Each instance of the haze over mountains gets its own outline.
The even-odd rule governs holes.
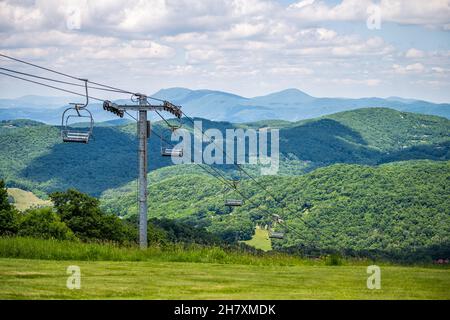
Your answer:
[[[183,111],[192,116],[205,118],[216,121],[228,121],[238,123],[275,119],[294,121],[317,117],[343,111],[366,107],[386,107],[401,111],[413,112],[432,115],[436,115],[450,118],[450,103],[438,104],[426,101],[398,97],[380,98],[373,97],[356,99],[344,98],[319,98],[311,96],[297,89],[289,89],[258,97],[248,98],[226,92],[209,90],[192,90],[185,88],[162,89],[151,96],[168,100],[183,107]],[[0,120],[22,119],[29,119],[44,122],[50,124],[59,124],[61,120],[61,114],[69,102],[83,100],[71,97],[58,97],[27,96],[15,99],[0,99]],[[114,119],[114,115],[104,112],[100,103],[92,103],[90,109],[93,113],[96,122]]]

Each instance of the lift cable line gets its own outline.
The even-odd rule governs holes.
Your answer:
[[[215,140],[212,140],[209,136],[204,133],[202,129],[195,125],[194,120],[183,112],[184,117],[188,119],[194,126],[196,128],[202,132],[202,135],[204,135],[218,147],[219,151],[223,152],[227,158],[232,160],[234,165],[236,166],[238,170],[242,172],[258,185],[261,189],[273,199],[278,205],[284,204],[275,196],[259,181],[246,170],[241,166],[235,162],[233,158],[227,154],[227,152],[223,150],[220,146],[215,143]],[[299,219],[305,226],[313,230],[315,228],[310,224],[303,219]],[[317,231],[317,233],[333,241],[333,238],[327,234]],[[297,214],[297,212],[292,210],[287,207],[283,209],[293,214]],[[286,226],[288,225],[284,222],[284,225]],[[241,196],[244,195],[240,192]],[[159,99],[154,98],[158,101]],[[284,218],[282,221],[286,220]]]
[[[196,163],[195,164],[207,173],[215,178],[220,182],[230,187],[233,187],[233,185],[221,171],[217,169],[210,165],[204,165]],[[286,223],[284,220],[280,219],[279,215],[271,213],[267,209],[263,209],[259,208],[259,210],[266,214],[267,216],[274,217],[278,216],[277,222],[292,233],[297,235],[300,239],[303,238],[302,234],[294,228]],[[241,191],[237,189],[237,193],[238,193],[247,201],[255,207],[259,207],[251,198],[247,196]],[[285,238],[283,234],[279,232],[276,233],[272,231],[270,237],[280,239]],[[312,227],[307,223],[301,219],[300,220],[306,227]],[[161,138],[156,132],[152,130],[152,133]],[[214,175],[208,169],[214,171],[218,176]],[[165,143],[172,144],[166,140],[165,140]]]
[[[6,73],[0,72],[1,74],[15,78],[51,88],[65,92],[74,94],[80,96],[86,96],[80,93],[53,86],[43,83],[12,75]],[[11,59],[44,69],[44,70],[48,70],[53,72],[53,70],[28,63],[19,59],[11,58]],[[94,100],[104,102],[108,100],[106,100],[94,97],[89,95],[88,97]],[[155,109],[158,115],[170,126],[170,123],[159,113],[157,109]],[[167,103],[168,101],[152,97],[147,97],[154,100],[163,102]],[[229,186],[233,186],[227,182],[230,182],[222,174],[221,179],[226,182]],[[55,79],[45,78],[45,80],[60,82],[60,81]],[[137,122],[138,120],[126,111],[125,112]],[[161,139],[162,137],[152,130],[152,134],[153,133]],[[69,75],[63,74],[64,75],[69,76],[74,79],[80,80],[80,79]],[[39,77],[34,75],[26,74],[27,75],[35,77]],[[217,173],[221,172],[214,169],[215,172]],[[56,73],[61,74],[61,73],[55,71]],[[5,55],[0,54],[1,57]],[[95,83],[91,81],[87,82]],[[120,88],[120,92],[123,92]],[[1,69],[5,69],[7,68],[0,68]],[[135,96],[134,92],[132,95]],[[131,93],[130,91],[126,93]],[[167,143],[167,140],[164,141]],[[11,69],[7,69],[9,71]],[[78,85],[81,86],[83,85]]]
[[[140,94],[95,82],[80,78],[75,77],[70,75],[37,65],[18,59],[7,56],[1,53],[0,56],[45,70],[77,80],[82,81],[87,81],[90,83],[114,90],[114,92],[125,93],[138,97],[139,102],[139,106],[125,106],[133,109],[134,110],[139,110],[143,106],[155,107],[148,103],[148,99],[164,102],[162,106],[156,106],[165,111],[176,110],[176,112],[171,112],[179,118],[183,115],[195,125],[193,119],[180,110],[178,107],[165,100],[149,96],[149,97]],[[80,93],[53,86],[39,82],[23,78],[2,72],[0,74],[1,74],[25,81],[41,85],[58,90],[80,96],[86,96]],[[232,159],[235,166],[242,172],[243,172],[268,194],[279,204],[281,204],[281,202],[267,190],[267,188],[258,181],[250,174],[240,166]],[[90,96],[94,100],[106,102],[106,100]],[[300,219],[301,222],[310,227],[303,219]],[[226,152],[224,152],[226,156],[230,158]],[[153,108],[156,112],[158,108]],[[202,132],[203,135],[207,136],[203,131]],[[287,210],[292,211],[287,208]]]
[[[57,71],[44,67],[19,59],[3,54],[0,53],[0,56],[14,61],[22,63],[28,65],[45,70],[53,73],[57,74],[74,79],[75,80],[79,80],[81,81],[82,79],[68,74]]]
[[[83,81],[84,79],[65,73],[61,72],[48,68],[35,64],[19,59],[0,53],[0,56],[11,60],[25,64],[31,66],[50,72],[76,80]],[[133,92],[106,85],[99,83],[91,81],[88,81],[94,85],[98,85],[107,88],[111,89],[116,90],[119,92],[130,94],[135,94],[135,92]]]
[[[84,88],[85,86],[86,85],[78,84],[73,82],[69,82],[40,76],[18,71],[6,68],[0,67],[0,70],[9,71],[7,72],[23,75],[30,77],[41,79],[43,80],[55,82],[63,84],[75,86]],[[99,87],[88,86],[89,89],[99,90],[111,92],[122,93],[122,91],[111,89],[110,89]]]
[[[2,72],[0,72],[0,74],[4,75],[18,79],[29,82],[47,87],[64,92],[69,93],[76,95],[85,97],[85,94],[80,93],[69,90],[62,88],[54,86],[44,83],[28,79],[17,76]],[[95,100],[103,102],[104,100],[105,99],[96,98],[98,97],[88,96],[93,100]]]
[[[229,156],[227,152],[222,149],[218,144],[207,135],[203,131],[201,128],[198,128],[195,123],[194,120],[183,112],[184,117],[188,119],[192,123],[194,127],[201,131],[202,135],[204,135],[218,147],[219,151],[223,152],[225,156],[233,161],[233,165],[235,165],[239,171],[243,172],[247,176],[253,181],[267,194],[279,205],[284,204],[276,197],[263,185],[253,176],[246,170],[241,166],[234,161],[234,159]],[[298,219],[307,227],[313,230],[315,229],[314,227],[303,219]],[[327,234],[317,231],[317,233],[333,241],[333,238]],[[287,207],[283,208],[290,213],[297,214],[297,212],[292,210]],[[244,195],[240,192],[239,192],[242,197]],[[160,99],[154,98],[156,101]],[[270,216],[274,214],[269,213]],[[286,223],[283,224],[287,227]]]
[[[53,86],[35,81],[30,80],[19,77],[1,72],[0,73],[11,77],[30,82],[48,87],[65,92],[66,92],[81,96],[86,96],[83,94],[79,93]],[[241,170],[254,181],[256,181],[259,186],[262,186],[258,181],[245,170],[242,167],[235,163],[232,164],[236,165],[239,170]],[[91,96],[89,96],[91,99],[104,102],[108,100],[101,99]],[[302,219],[299,220],[308,227],[313,228]],[[166,101],[161,99],[150,97],[149,98],[159,101],[161,101],[165,102]],[[194,123],[192,119],[184,113],[182,114],[192,122]],[[229,186],[228,182],[228,180],[222,176],[222,178]],[[276,202],[280,203],[277,199],[272,196]],[[264,188],[264,191],[268,192],[266,188]],[[239,194],[244,197],[246,197],[241,193]],[[217,173],[217,169],[213,169]],[[200,168],[204,169],[201,165]],[[203,133],[206,137],[207,135]],[[272,214],[267,211],[267,213]],[[128,111],[127,114],[129,114]],[[211,168],[213,167],[208,167]],[[136,120],[135,118],[133,117]]]
[[[204,135],[218,147],[219,151],[223,152],[226,157],[231,160],[236,167],[239,171],[244,173],[247,176],[253,181],[270,196],[273,200],[279,204],[282,204],[273,194],[253,176],[246,170],[241,166],[235,162],[233,158],[217,144],[216,145],[215,140],[211,139],[208,135],[205,134],[201,128],[198,128],[195,123],[194,120],[183,112],[183,114],[194,126],[196,128],[201,131],[202,135]]]

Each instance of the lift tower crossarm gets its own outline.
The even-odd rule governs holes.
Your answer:
[[[146,104],[132,105],[119,105],[110,101],[106,100],[104,103],[105,107],[108,106],[119,110],[126,111],[138,111],[142,110],[151,111],[166,111],[174,115],[178,118],[181,118],[182,114],[180,107],[173,104],[167,101],[162,104],[157,105],[153,105],[146,102]]]

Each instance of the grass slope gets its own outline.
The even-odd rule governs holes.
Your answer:
[[[51,201],[43,200],[39,198],[31,192],[16,188],[8,188],[8,194],[13,200],[13,204],[18,210],[23,211],[33,207],[51,206],[52,205]]]
[[[261,228],[258,225],[255,229],[255,233],[254,234],[250,240],[244,241],[244,243],[257,249],[263,250],[264,251],[268,251],[272,250],[272,247],[271,242],[269,236],[268,230]]]
[[[386,266],[381,268],[382,280],[381,290],[369,290],[366,286],[366,266],[342,266],[338,267],[316,266],[264,266],[228,265],[197,263],[159,262],[52,261],[13,259],[0,259],[0,299],[7,299],[441,299],[446,300],[450,299],[450,274],[448,270],[413,267]],[[66,270],[69,265],[78,265],[81,270],[81,290],[70,290],[66,288],[67,275]]]
[[[366,268],[375,262],[363,260],[345,260],[341,266],[327,266],[327,259],[307,260],[281,254],[265,253],[253,254],[246,252],[228,251],[215,247],[195,247],[183,248],[179,246],[164,248],[151,247],[144,251],[134,248],[121,248],[110,245],[88,244],[72,242],[23,238],[0,238],[0,299],[275,299],[450,299],[450,273],[448,267],[424,266],[399,266],[388,264],[378,264],[381,269],[381,290],[369,290],[366,286],[367,277]],[[81,290],[70,290],[66,288],[67,275],[66,270],[71,264],[81,268]]]

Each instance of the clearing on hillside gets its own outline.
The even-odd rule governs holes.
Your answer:
[[[243,241],[244,243],[257,249],[263,250],[264,251],[268,251],[272,250],[271,240],[270,239],[268,230],[265,229],[258,226],[255,228],[255,232],[251,240]]]
[[[52,206],[52,202],[49,200],[43,200],[39,198],[31,192],[27,191],[17,188],[8,188],[8,195],[13,199],[12,203],[18,210],[23,211],[28,209],[32,207],[39,207]]]

